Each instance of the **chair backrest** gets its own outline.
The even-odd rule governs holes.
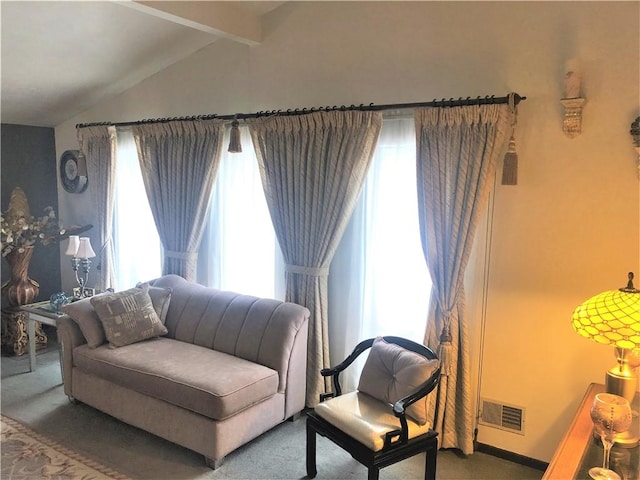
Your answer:
[[[363,369],[358,387],[359,391],[379,400],[393,405],[395,414],[407,414],[421,425],[426,424],[429,407],[427,395],[436,387],[439,381],[439,363],[433,352],[428,348],[405,339],[389,337],[381,337],[374,340],[370,352]]]
[[[440,377],[440,367],[437,355],[430,348],[405,338],[393,336],[384,336],[365,340],[359,343],[345,360],[335,367],[321,370],[322,376],[332,376],[334,393],[321,395],[321,401],[329,397],[340,395],[342,391],[340,385],[339,374],[355,361],[358,356],[370,348],[372,349],[361,376],[359,390],[370,395],[393,404],[395,408],[403,411],[433,391],[438,385]],[[402,349],[419,355],[403,355],[402,361],[398,361]],[[423,414],[418,414],[421,424],[425,419]],[[393,372],[392,368],[400,368],[403,372]],[[394,405],[400,400],[399,405]]]

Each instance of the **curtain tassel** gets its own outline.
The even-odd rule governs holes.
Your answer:
[[[502,177],[502,185],[517,185],[517,178],[518,156],[516,151],[515,136],[515,129],[517,122],[517,108],[515,102],[515,93],[510,93],[508,97],[508,106],[511,119],[511,126],[512,130],[510,139],[508,144],[508,148],[504,158]]]
[[[242,153],[242,147],[240,137],[239,127],[239,123],[236,116],[233,121],[231,125],[230,136],[230,140],[228,148],[228,152],[233,153]]]
[[[517,185],[518,161],[518,155],[516,151],[515,137],[512,135],[509,141],[507,151],[504,158],[502,177],[502,185]]]
[[[453,360],[453,351],[452,338],[449,325],[445,325],[440,336],[440,343],[438,349],[438,356],[440,361],[441,371],[441,375],[449,376],[451,372]]]

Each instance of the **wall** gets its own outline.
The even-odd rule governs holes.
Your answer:
[[[605,2],[291,2],[266,16],[264,42],[252,48],[221,40],[135,86],[116,99],[92,109],[56,128],[58,153],[75,146],[75,123],[94,121],[116,121],[217,112],[222,114],[326,105],[410,102],[516,92],[528,97],[520,106],[516,135],[519,158],[519,185],[495,187],[494,208],[487,217],[488,229],[481,228],[468,280],[474,373],[482,397],[526,407],[525,436],[481,426],[478,441],[543,461],[549,461],[589,382],[602,382],[604,372],[613,362],[613,351],[577,336],[570,327],[570,315],[577,304],[596,293],[624,285],[628,271],[640,272],[639,235],[639,183],[629,126],[639,112],[639,3]],[[563,84],[566,61],[579,58],[584,70],[585,115],[582,135],[572,140],[561,131]],[[91,210],[70,203],[70,197],[59,189],[60,208],[73,213],[76,223],[91,223]]]
[[[43,215],[44,208],[51,205],[62,220],[58,211],[58,202],[56,184],[56,157],[54,129],[10,124],[2,124],[0,129],[1,133],[1,206],[3,213],[7,209],[13,189],[19,186],[25,192],[32,215],[37,218]],[[29,268],[29,276],[40,284],[39,295],[36,300],[48,300],[51,294],[61,290],[60,277],[60,259],[57,245],[36,245]],[[1,261],[2,283],[11,278],[7,262]]]

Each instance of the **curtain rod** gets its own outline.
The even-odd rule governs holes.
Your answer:
[[[278,115],[283,116],[300,115],[323,111],[376,111],[404,109],[422,107],[453,107],[473,105],[498,104],[508,103],[509,96],[500,97],[488,96],[483,97],[479,96],[475,98],[468,97],[464,98],[435,100],[427,102],[376,105],[372,103],[368,105],[331,106],[281,110],[261,111],[253,113],[241,113],[225,115],[210,114],[185,117],[146,119],[138,121],[114,123],[108,122],[86,123],[77,124],[75,128],[83,128],[97,126],[130,126],[153,123],[165,123],[173,121],[185,121],[219,119],[224,120],[238,120]],[[527,98],[514,92],[514,104],[517,105]]]

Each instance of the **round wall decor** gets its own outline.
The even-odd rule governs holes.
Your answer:
[[[60,159],[60,176],[63,187],[67,192],[74,193],[81,193],[85,191],[88,185],[88,177],[86,175],[80,175],[78,163],[79,161],[78,156],[79,152],[78,150],[67,150],[62,155]],[[82,165],[86,174],[86,164]],[[82,158],[80,161],[86,161]]]

